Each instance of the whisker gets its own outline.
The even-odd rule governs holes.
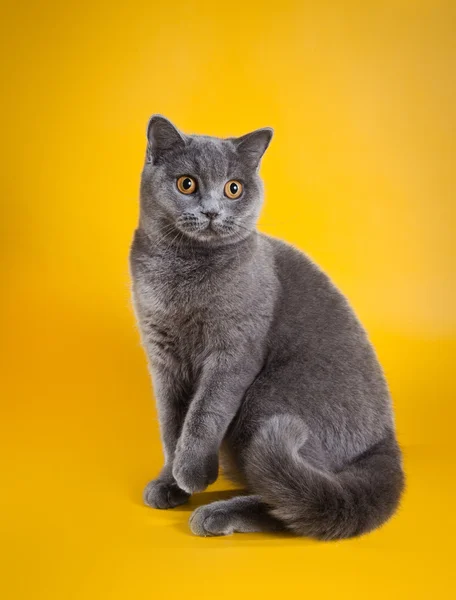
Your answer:
[[[157,245],[159,244],[172,234],[172,233],[175,228],[174,224],[170,224],[165,228],[164,233],[155,243]]]

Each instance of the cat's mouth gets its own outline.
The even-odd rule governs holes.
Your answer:
[[[231,216],[225,216],[221,218],[209,218],[203,221],[200,217],[186,214],[178,218],[175,225],[179,231],[190,238],[206,242],[224,239],[241,239],[250,233],[250,229],[244,225],[241,224]]]
[[[226,237],[233,234],[232,229],[224,223],[215,221],[211,219],[205,222],[190,220],[181,221],[177,223],[179,229],[190,237],[205,240],[217,237]]]
[[[206,238],[207,236],[211,237],[224,236],[224,228],[223,224],[219,224],[213,220],[208,220],[210,221],[206,223],[201,225],[197,233],[203,234]]]
[[[205,230],[212,231],[210,232],[218,233],[217,229],[217,225],[214,224],[214,221],[210,220],[208,224],[206,225]]]

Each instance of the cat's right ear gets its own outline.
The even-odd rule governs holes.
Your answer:
[[[185,145],[185,136],[167,119],[160,115],[153,115],[150,119],[147,128],[147,144],[146,163],[153,163],[161,152],[168,150],[177,145]]]

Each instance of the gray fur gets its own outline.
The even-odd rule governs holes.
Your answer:
[[[270,530],[285,527],[298,534],[323,539],[335,539],[360,535],[384,523],[398,506],[404,482],[400,451],[395,439],[393,414],[387,386],[374,352],[364,330],[346,300],[327,277],[306,255],[284,242],[259,233],[255,228],[264,195],[257,168],[273,134],[266,128],[239,138],[224,139],[184,135],[160,115],[149,122],[146,161],[142,175],[140,217],[130,254],[135,309],[154,384],[166,464],[158,477],[146,487],[144,498],[147,505],[164,509],[185,502],[191,493],[201,491],[216,480],[222,442],[224,459],[251,494],[199,508],[191,517],[191,528],[197,535],[220,535],[238,531]],[[177,189],[176,179],[183,175],[193,176],[199,186],[193,195],[184,195]],[[224,196],[224,184],[232,178],[243,183],[245,191],[236,201]]]
[[[267,507],[259,496],[251,495],[238,496],[228,500],[217,501],[200,507],[193,512],[190,519],[190,528],[194,534],[202,536],[228,535],[238,531],[243,533],[260,531],[277,532],[285,529],[281,521],[273,517]]]

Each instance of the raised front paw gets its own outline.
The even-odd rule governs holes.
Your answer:
[[[189,493],[201,492],[209,485],[215,482],[218,476],[218,457],[216,453],[201,453],[193,451],[183,451],[177,453],[174,460],[173,469],[173,475],[179,487]]]
[[[160,509],[165,509],[172,508],[187,502],[190,496],[190,494],[180,488],[175,481],[169,480],[163,480],[158,478],[148,483],[143,494],[144,503],[148,506]]]

